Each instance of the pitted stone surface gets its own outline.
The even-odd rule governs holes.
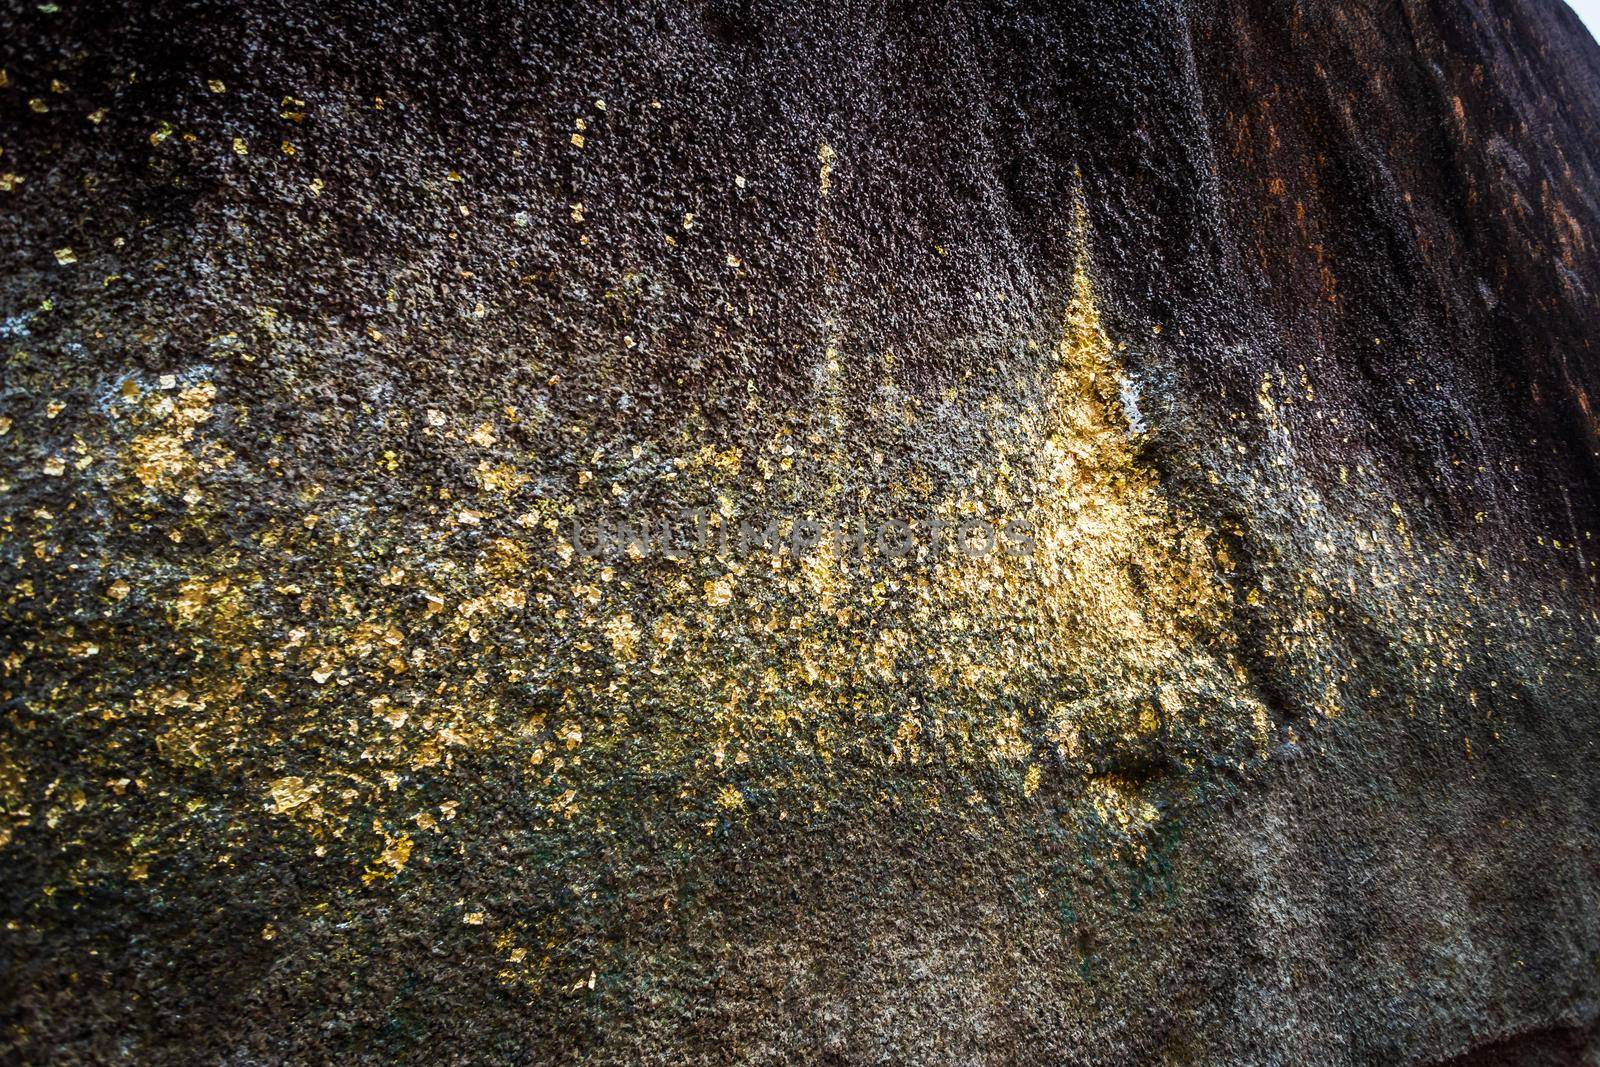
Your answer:
[[[1600,980],[1597,604],[1600,49],[1562,5],[1544,0],[862,4],[751,0],[693,4],[16,3],[0,3],[0,652],[0,997],[7,1059],[40,1062],[1573,1063],[1590,1053]],[[905,552],[875,534],[914,526]]]

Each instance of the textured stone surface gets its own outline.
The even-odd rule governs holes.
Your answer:
[[[1,1045],[9,1062],[1574,1063],[1600,1011],[1596,596],[1600,51],[1564,6],[1547,0],[656,4],[38,3],[0,3],[0,425],[4,675],[0,762]],[[1026,522],[1032,551],[978,556],[920,541],[915,554],[741,550],[740,523]],[[676,554],[586,556],[578,532],[704,508],[733,539]]]

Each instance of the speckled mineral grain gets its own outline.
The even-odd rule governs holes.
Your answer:
[[[1060,0],[365,3],[0,2],[0,1059],[21,1064],[369,1063],[1470,1064],[1594,1062],[1600,1005],[1600,659],[1595,528],[1600,497],[1600,49],[1557,0]]]

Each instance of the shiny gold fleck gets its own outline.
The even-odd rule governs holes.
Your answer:
[[[837,157],[834,149],[826,143],[822,143],[819,148],[817,156],[819,163],[819,193],[824,196],[828,195],[831,190],[833,165]]]
[[[721,607],[727,605],[732,599],[733,592],[732,575],[726,575],[720,578],[704,582],[704,593],[707,604],[712,607]]]
[[[285,813],[293,811],[311,802],[318,790],[317,786],[308,784],[302,776],[288,776],[273,781],[268,789],[277,813]]]

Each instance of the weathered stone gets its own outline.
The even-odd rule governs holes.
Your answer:
[[[13,1062],[1571,1063],[1590,1055],[1600,982],[1597,582],[1600,48],[1551,0],[968,2],[893,7],[787,0],[670,4],[28,3],[0,5],[0,426],[5,718],[0,740],[3,1045]]]

